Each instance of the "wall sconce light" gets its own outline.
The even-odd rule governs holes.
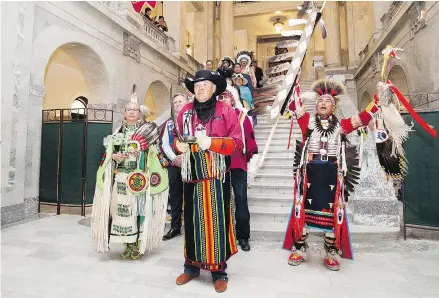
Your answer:
[[[190,35],[188,30],[187,33],[187,38],[186,53],[189,55],[191,55],[191,50],[190,39]]]
[[[280,18],[277,18],[275,24],[274,22],[273,26],[278,34],[279,33],[280,33],[284,24],[283,22],[280,22]]]

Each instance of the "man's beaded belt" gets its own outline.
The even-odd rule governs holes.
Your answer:
[[[309,159],[307,160],[313,161],[311,160],[315,160],[326,161],[335,162],[337,161],[337,157],[336,156],[332,156],[317,154],[310,153],[309,155]]]

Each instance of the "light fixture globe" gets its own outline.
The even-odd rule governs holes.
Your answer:
[[[283,22],[280,22],[280,18],[277,18],[275,24],[274,22],[273,26],[278,34],[279,33],[280,33],[284,24]]]

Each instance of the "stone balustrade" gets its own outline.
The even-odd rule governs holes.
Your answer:
[[[144,32],[149,38],[153,40],[162,47],[167,49],[170,53],[171,52],[175,50],[175,40],[172,38],[168,36],[155,25],[145,17],[143,17],[144,26]]]
[[[188,59],[188,61],[189,65],[195,69],[196,71],[204,69],[204,65],[196,60],[195,58],[190,55],[187,55]]]
[[[157,44],[161,48],[165,49],[171,53],[176,50],[175,40],[159,29],[150,21],[146,19],[147,18],[139,14],[135,14],[129,11],[126,7],[127,3],[119,4],[120,1],[100,1],[100,2],[119,15],[126,18],[128,22],[129,22]]]

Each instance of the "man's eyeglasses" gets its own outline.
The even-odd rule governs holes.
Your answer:
[[[128,112],[137,112],[140,110],[136,108],[130,108],[125,110]]]

